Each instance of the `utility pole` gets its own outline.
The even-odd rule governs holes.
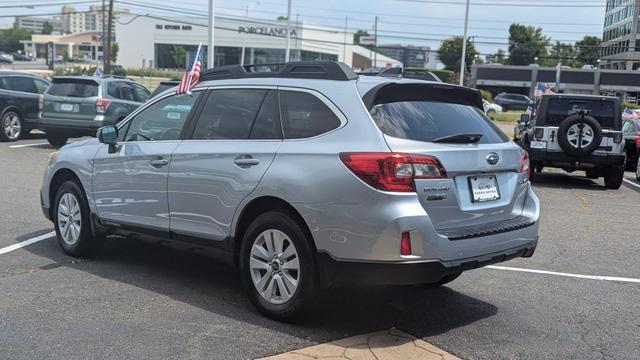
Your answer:
[[[378,41],[377,43],[378,37],[377,38],[378,26],[378,17],[376,14],[375,18],[374,27],[374,46],[375,50],[373,55],[374,57],[374,66],[372,67],[377,67],[377,47]]]
[[[246,28],[244,32],[243,30],[242,39],[241,56],[240,65],[244,65],[245,59],[245,53],[246,33]],[[246,5],[245,14],[245,16],[248,23],[249,19],[249,5]]]
[[[111,55],[112,35],[113,13],[113,6],[114,0],[109,0],[108,19],[107,38],[106,55],[106,59],[104,72],[107,74],[111,74]],[[103,47],[103,54],[105,54],[105,50]]]
[[[464,77],[466,66],[466,53],[467,41],[468,23],[470,0],[466,0],[465,16],[464,27],[463,39],[462,52],[461,64],[460,73],[460,78],[459,85],[464,87]]]
[[[290,27],[291,21],[291,0],[288,0],[287,19],[287,39],[286,46],[285,59],[285,63],[288,63],[290,60],[290,56],[291,36],[291,25]]]
[[[103,55],[102,62],[102,66],[103,70],[105,69],[106,65],[106,59],[104,56],[105,47],[106,29],[106,4],[105,0],[102,0],[101,19],[102,26],[101,39],[100,44],[102,45]],[[97,50],[96,51],[96,55],[95,53],[96,58],[98,57]]]
[[[344,38],[343,49],[343,62],[347,63],[346,62],[346,55],[347,49],[346,51],[347,45],[347,40],[348,22],[348,16],[345,16]]]
[[[214,28],[215,6],[215,0],[209,0],[209,9],[208,16],[209,14],[208,25],[208,51],[207,58],[208,68],[214,68],[214,59],[215,61],[214,54]]]

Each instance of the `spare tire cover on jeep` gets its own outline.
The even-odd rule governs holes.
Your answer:
[[[557,136],[559,145],[567,154],[578,157],[582,157],[587,156],[597,149],[601,142],[602,138],[602,128],[596,119],[591,116],[581,112],[570,116],[563,120],[559,126]]]

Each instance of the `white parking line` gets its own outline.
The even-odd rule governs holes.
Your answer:
[[[623,179],[623,181],[635,187],[640,188],[640,185],[637,184],[627,179]]]
[[[578,274],[557,272],[552,271],[529,269],[521,268],[490,265],[491,266],[486,266],[486,268],[498,270],[502,270],[534,273],[560,276],[577,278],[595,280],[608,281],[623,282],[640,283],[640,279],[620,277],[603,276],[585,275]]]
[[[41,143],[23,144],[18,145],[14,145],[8,146],[11,148],[17,148],[32,147],[44,145],[48,145],[50,143],[46,142]]]
[[[32,238],[3,248],[0,248],[0,255],[3,254],[10,252],[29,245],[34,243],[48,239],[54,236],[55,236],[55,231],[51,231],[51,232]]]

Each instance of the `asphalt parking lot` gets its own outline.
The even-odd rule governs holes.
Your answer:
[[[303,322],[293,325],[271,321],[259,315],[247,300],[234,270],[203,256],[130,240],[110,239],[98,259],[80,260],[64,255],[52,237],[0,255],[0,358],[15,359],[187,358],[238,359],[271,355],[348,336],[384,330],[394,327],[465,359],[523,358],[538,359],[638,359],[640,355],[640,267],[639,260],[640,186],[630,174],[620,190],[605,190],[602,180],[589,180],[579,174],[569,175],[554,172],[539,175],[534,187],[542,202],[540,241],[535,257],[510,261],[497,267],[473,270],[439,290],[408,287],[346,288],[334,289],[319,297],[317,313]],[[0,205],[0,249],[52,232],[53,226],[42,216],[38,201],[41,176],[51,148],[38,136],[15,143],[0,143],[0,183],[4,197]],[[552,273],[514,271],[521,268]]]

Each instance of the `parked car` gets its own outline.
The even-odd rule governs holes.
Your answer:
[[[13,56],[9,54],[2,52],[0,52],[0,63],[8,64],[12,64],[14,60]]]
[[[13,59],[16,61],[31,61],[33,60],[32,56],[28,55],[28,54],[20,52],[17,52],[13,54]]]
[[[197,250],[214,252],[239,268],[250,300],[263,314],[276,319],[292,319],[317,301],[316,290],[339,283],[416,284],[442,285],[454,280],[464,271],[513,258],[532,256],[538,241],[539,201],[528,181],[528,154],[512,142],[485,116],[479,91],[443,83],[380,77],[358,77],[347,65],[334,62],[287,63],[279,72],[263,73],[247,72],[248,66],[227,66],[204,71],[192,95],[178,95],[171,89],[155,97],[115,126],[105,126],[98,131],[98,138],[69,144],[51,156],[44,175],[41,194],[43,214],[54,223],[59,244],[66,253],[75,256],[91,256],[108,234],[166,240]]]
[[[159,94],[171,88],[175,87],[179,85],[180,81],[174,81],[170,80],[172,81],[164,81],[160,82],[158,86],[152,91],[147,101],[153,98]]]
[[[45,91],[49,84],[47,81],[40,79],[33,75],[17,72],[0,72],[0,122],[1,126],[0,137],[0,141],[15,141],[27,134],[36,126],[38,115],[38,106],[39,96]]]
[[[494,120],[496,116],[497,113],[501,113],[503,110],[502,106],[500,106],[500,105],[483,100],[483,108],[485,113],[490,119]]]
[[[640,119],[631,119],[629,120],[624,120],[622,128],[623,136],[625,142],[624,146],[626,157],[626,162],[625,167],[629,170],[635,170],[637,166],[638,161],[640,152]]]
[[[60,76],[53,79],[52,83],[44,95],[38,123],[38,128],[46,133],[46,138],[53,147],[62,147],[70,137],[95,136],[97,129],[102,126],[116,124],[144,103],[150,95],[149,91],[143,86],[131,80],[121,77]]]
[[[621,113],[621,99],[614,97],[583,95],[557,94],[541,96],[535,117],[527,123],[527,130],[522,134],[521,145],[529,152],[531,167],[538,173],[545,167],[557,167],[569,172],[584,170],[589,178],[604,177],[605,186],[610,189],[618,189],[623,182],[625,160]]]
[[[534,103],[528,96],[520,94],[502,93],[495,97],[495,103],[503,107],[503,111],[518,110],[526,110],[529,106],[533,106]]]

